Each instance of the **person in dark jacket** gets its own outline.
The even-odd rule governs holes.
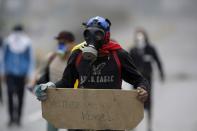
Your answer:
[[[56,37],[55,38],[57,42],[57,48],[55,51],[51,52],[48,54],[48,58],[46,63],[47,63],[43,70],[41,71],[40,76],[38,79],[36,84],[38,84],[45,83],[50,81],[52,82],[56,82],[60,77],[61,79],[62,72],[63,72],[65,67],[67,63],[67,61],[72,49],[76,44],[75,43],[75,37],[72,32],[63,30],[65,31],[63,31],[59,32],[58,36]],[[53,126],[53,125],[48,122],[47,123],[47,131],[58,131],[58,129]]]
[[[137,68],[142,74],[149,82],[150,86],[150,94],[146,103],[145,104],[145,109],[147,109],[148,113],[148,130],[151,131],[152,120],[151,107],[151,97],[152,97],[151,93],[153,70],[153,63],[156,63],[158,67],[160,73],[160,77],[163,82],[164,80],[164,74],[162,66],[161,61],[156,50],[153,45],[151,45],[147,34],[145,30],[141,28],[140,28],[136,30],[135,35],[135,39],[134,37],[135,42],[135,46],[130,50],[130,55],[132,58]]]
[[[61,79],[55,83],[49,82],[45,84],[38,85],[35,89],[35,93],[38,99],[42,101],[47,99],[46,89],[50,87],[55,87],[62,88],[66,87],[69,88],[73,88],[75,83],[76,79],[79,79],[79,83],[78,88],[82,88],[105,89],[121,89],[122,81],[123,79],[134,86],[138,91],[138,97],[140,101],[145,102],[148,96],[149,85],[147,81],[137,70],[133,63],[129,54],[123,49],[121,47],[117,42],[110,41],[110,26],[111,24],[109,20],[102,17],[97,16],[90,19],[85,23],[84,22],[85,30],[83,34],[85,40],[84,44],[85,46],[74,51],[72,53],[68,61],[67,67],[65,69],[63,75]]]

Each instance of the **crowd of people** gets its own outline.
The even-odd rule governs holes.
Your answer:
[[[21,125],[21,119],[23,107],[25,85],[29,85],[33,88],[30,90],[34,93],[38,100],[43,101],[47,99],[47,95],[46,90],[49,88],[72,88],[113,89],[121,89],[123,80],[132,85],[138,92],[137,98],[143,103],[148,112],[148,131],[152,131],[152,107],[151,101],[153,84],[152,84],[154,65],[156,63],[160,72],[161,80],[164,81],[165,77],[161,61],[159,57],[158,53],[153,45],[150,41],[147,32],[142,28],[136,29],[134,40],[134,47],[131,48],[129,52],[123,49],[119,43],[111,39],[110,36],[111,23],[108,19],[98,16],[91,18],[84,23],[84,30],[83,35],[84,41],[80,44],[75,44],[75,37],[73,33],[69,31],[63,30],[54,35],[57,42],[56,46],[56,50],[52,51],[47,55],[48,57],[46,64],[38,73],[35,73],[36,68],[31,39],[26,33],[22,25],[16,25],[9,36],[4,39],[0,39],[0,56],[1,78],[0,85],[2,81],[4,81],[7,87],[8,109],[9,118],[8,125],[9,127],[15,124],[19,126]],[[47,131],[57,131],[58,129],[54,127],[51,123],[47,123]],[[0,86],[0,102],[3,102],[2,91],[2,87]],[[99,81],[98,77],[102,78],[107,80]],[[99,71],[93,70],[99,68]]]

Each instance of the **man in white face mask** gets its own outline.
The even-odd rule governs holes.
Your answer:
[[[55,37],[56,43],[56,50],[48,54],[47,64],[39,75],[40,75],[40,77],[37,81],[37,85],[38,84],[46,83],[50,81],[51,83],[54,82],[58,81],[62,77],[62,73],[64,70],[67,64],[67,61],[72,49],[76,44],[75,43],[75,38],[73,34],[69,31],[62,31]],[[47,131],[56,131],[59,130],[52,125],[53,124],[48,123],[47,124]],[[53,85],[52,83],[51,85]]]
[[[155,62],[157,65],[159,69],[160,73],[160,77],[163,82],[164,80],[164,75],[162,65],[161,63],[158,55],[155,48],[151,45],[149,41],[148,36],[145,30],[140,28],[141,29],[137,29],[135,33],[135,37],[134,39],[135,45],[130,51],[130,55],[133,59],[134,63],[139,71],[140,71],[145,78],[149,81],[150,85],[150,86],[152,85],[152,77],[153,63]],[[151,87],[150,87],[150,94],[146,103],[145,104],[145,109],[147,109],[148,113],[148,117],[149,121],[148,126],[148,131],[150,131],[152,130],[151,111]]]

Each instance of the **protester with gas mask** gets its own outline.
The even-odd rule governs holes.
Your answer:
[[[85,29],[83,34],[85,42],[80,45],[84,45],[78,49],[74,50],[69,58],[67,66],[64,71],[61,79],[55,83],[54,82],[50,82],[43,84],[38,85],[35,89],[35,93],[38,99],[42,101],[46,100],[47,96],[46,92],[47,88],[73,88],[76,79],[79,79],[79,83],[78,88],[105,89],[121,89],[122,81],[123,79],[134,86],[138,91],[138,97],[140,101],[145,102],[148,96],[149,86],[147,80],[143,78],[141,74],[136,70],[136,68],[132,62],[131,58],[127,52],[117,43],[110,40],[110,30],[111,22],[107,19],[98,16],[90,19],[85,23],[83,23]]]
[[[51,82],[55,82],[62,77],[62,73],[64,70],[67,64],[67,61],[72,49],[76,44],[75,43],[75,38],[73,34],[69,31],[62,31],[54,38],[57,40],[57,44],[56,49],[55,51],[49,53],[47,57],[47,61],[45,67],[41,71],[39,79],[37,80],[37,84],[45,83],[51,81]],[[47,131],[56,131],[59,130],[52,125],[52,124],[48,123],[47,126]]]
[[[145,102],[145,108],[148,112],[148,131],[151,131],[152,129],[152,115],[151,111],[152,111],[151,99],[152,95],[151,96],[152,87],[152,83],[153,69],[153,64],[156,63],[158,67],[160,74],[161,81],[164,81],[164,74],[161,62],[157,52],[153,45],[151,45],[150,40],[149,42],[148,36],[145,30],[141,28],[140,28],[136,30],[135,35],[135,39],[134,37],[135,42],[135,46],[130,50],[130,55],[132,58],[137,68],[148,81],[150,85],[150,94],[148,98],[147,102]]]

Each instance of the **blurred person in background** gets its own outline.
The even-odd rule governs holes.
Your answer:
[[[40,76],[37,81],[37,84],[46,83],[50,81],[55,82],[62,78],[62,73],[66,67],[68,58],[71,52],[71,51],[76,44],[75,43],[75,38],[73,34],[69,31],[61,31],[55,39],[57,40],[57,44],[56,49],[55,51],[49,53],[47,59],[47,63],[42,71],[41,70]],[[56,131],[59,130],[52,125],[52,124],[48,123],[47,126],[47,131]]]
[[[135,64],[138,69],[147,80],[149,81],[150,85],[150,94],[148,98],[147,102],[145,102],[145,108],[148,112],[148,131],[151,131],[152,129],[152,103],[151,105],[152,97],[152,85],[153,69],[154,69],[153,65],[155,62],[159,70],[160,76],[161,81],[164,82],[164,74],[161,61],[155,48],[150,42],[148,36],[147,32],[142,28],[138,28],[135,33],[134,39],[135,45],[134,47],[130,49],[130,56],[132,57]]]
[[[26,84],[30,81],[33,81],[35,76],[34,72],[35,64],[32,47],[32,41],[24,31],[24,29],[22,25],[17,25],[15,26],[14,26],[13,30],[9,36],[5,39],[4,44],[4,52],[3,64],[4,62],[3,68],[3,72],[7,86],[8,101],[9,119],[8,126],[15,124],[19,126],[21,125],[21,119],[23,107],[24,90],[25,84]]]
[[[1,35],[0,38],[0,103],[3,103],[2,88],[2,68],[3,62],[2,64],[3,60],[2,62],[3,58],[3,53],[2,55],[3,51],[3,41]]]

